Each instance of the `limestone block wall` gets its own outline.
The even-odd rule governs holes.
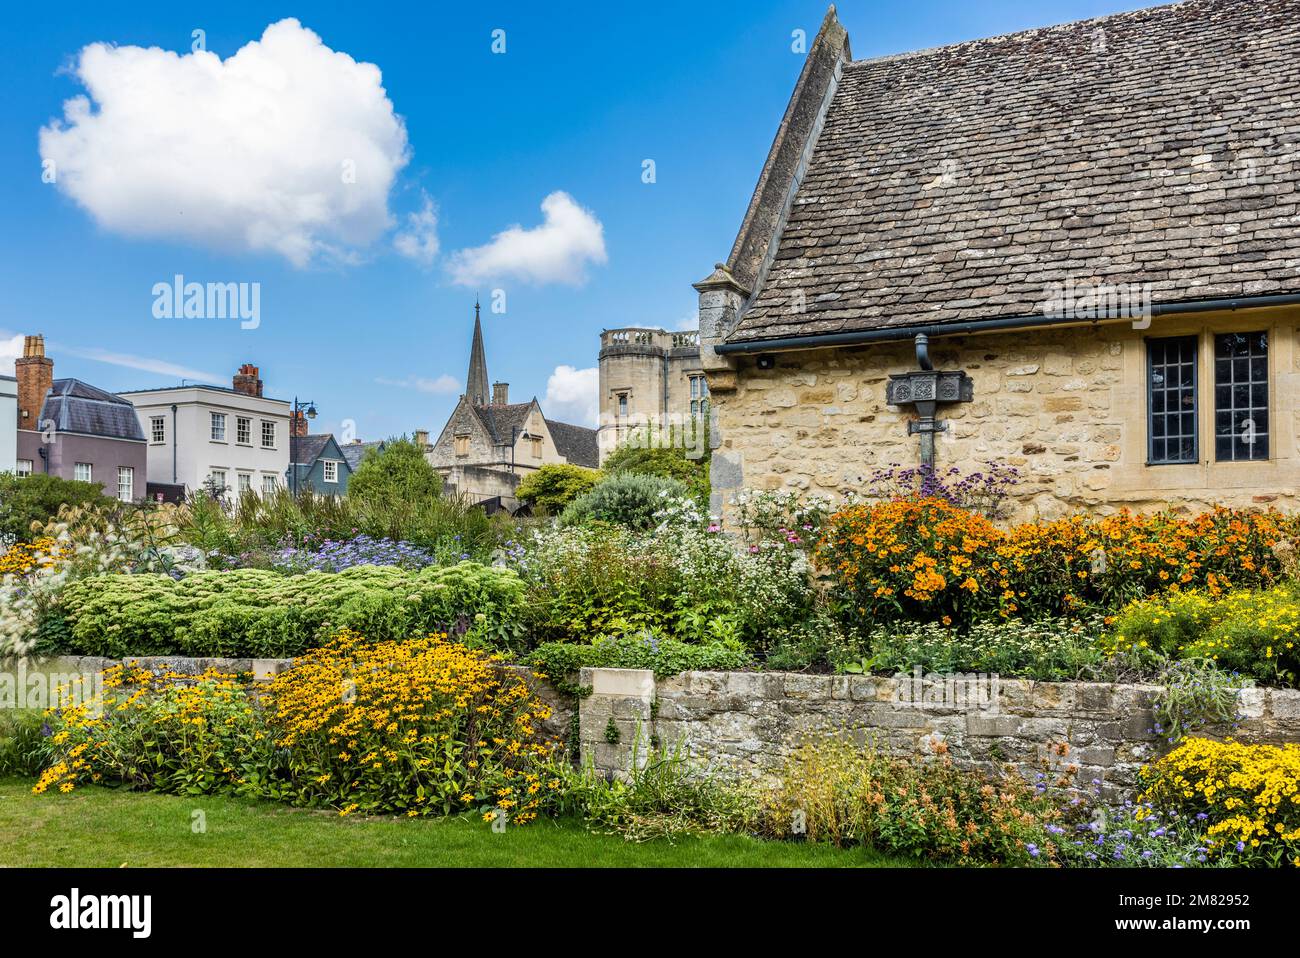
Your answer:
[[[974,402],[939,406],[939,415],[950,427],[937,437],[936,466],[975,471],[992,460],[1017,466],[1025,480],[1015,489],[1017,519],[1052,517],[1071,511],[1183,507],[1197,511],[1216,505],[1297,507],[1300,490],[1300,402],[1300,352],[1297,348],[1297,310],[1280,309],[1153,319],[1148,329],[1122,323],[943,338],[931,342],[931,355],[938,369],[965,369],[974,382]],[[919,464],[919,440],[906,434],[910,410],[885,404],[888,375],[917,368],[912,343],[884,343],[865,346],[778,353],[772,370],[759,369],[753,356],[736,359],[732,370],[710,372],[718,434],[712,469],[714,511],[729,512],[729,499],[742,489],[791,489],[835,496],[862,491],[872,470],[894,463]],[[1214,333],[1267,329],[1269,337],[1270,458],[1260,462],[1217,462],[1214,457]],[[1201,462],[1184,465],[1147,465],[1146,338],[1198,335],[1198,432]]]
[[[690,672],[657,682],[652,671],[584,668],[579,682],[593,691],[581,704],[579,735],[583,759],[610,776],[628,771],[636,744],[642,761],[652,745],[679,745],[698,762],[757,777],[773,772],[798,745],[822,733],[843,731],[897,755],[931,755],[944,750],[958,765],[993,772],[1009,763],[1026,776],[1074,764],[1081,784],[1098,778],[1108,799],[1131,794],[1139,767],[1158,755],[1164,744],[1153,731],[1153,686],[1001,680],[982,687],[993,694],[968,696],[965,704],[923,676],[889,677],[752,672]],[[1239,740],[1280,743],[1300,741],[1300,690],[1246,689],[1241,694]]]

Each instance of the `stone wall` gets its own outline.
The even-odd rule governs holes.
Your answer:
[[[1158,688],[1150,686],[1003,680],[981,686],[988,696],[968,695],[965,706],[935,683],[919,678],[748,672],[690,672],[657,682],[652,671],[584,668],[579,682],[593,691],[581,704],[579,735],[583,758],[608,775],[629,770],[635,744],[642,760],[652,744],[671,746],[678,743],[699,762],[759,777],[772,771],[802,742],[821,733],[844,731],[898,755],[930,755],[944,751],[959,765],[995,772],[1009,762],[1028,777],[1048,766],[1057,769],[1076,764],[1080,783],[1100,780],[1108,799],[1131,793],[1138,768],[1158,755],[1164,742],[1153,732],[1152,702]],[[1300,690],[1245,689],[1241,694],[1241,722],[1235,736],[1243,741],[1300,742]]]
[[[1054,517],[1068,511],[1180,507],[1199,510],[1215,504],[1297,506],[1300,481],[1297,435],[1300,431],[1300,350],[1296,350],[1298,312],[1282,308],[1251,313],[1156,318],[1147,330],[1124,323],[941,338],[930,343],[936,369],[964,369],[974,381],[974,402],[939,406],[939,415],[950,427],[937,437],[936,466],[976,470],[991,460],[1015,465],[1025,477],[1016,491],[1017,518]],[[739,357],[728,370],[710,370],[718,434],[712,469],[715,511],[727,511],[728,500],[741,489],[793,489],[835,496],[864,490],[864,479],[878,466],[919,463],[919,438],[907,435],[908,411],[884,402],[889,375],[917,368],[911,342],[775,353],[775,368],[760,370],[754,357]],[[1217,462],[1214,458],[1214,332],[1268,330],[1269,336],[1270,459],[1258,462]],[[1199,464],[1147,466],[1146,337],[1199,335]]]

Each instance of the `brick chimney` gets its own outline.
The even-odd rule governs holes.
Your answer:
[[[45,398],[52,385],[53,361],[45,356],[43,335],[29,335],[24,338],[23,356],[15,360],[15,370],[18,387],[18,400],[17,425],[20,429],[39,430],[39,418]]]
[[[232,381],[234,391],[248,396],[259,397],[263,396],[263,383],[259,376],[259,370],[257,366],[246,363],[239,368]]]
[[[492,405],[508,405],[508,390],[509,384],[504,382],[494,382],[492,388]]]
[[[290,431],[290,436],[297,438],[305,437],[309,435],[309,428],[307,419],[303,410],[300,409],[293,412],[291,416]]]
[[[423,450],[427,451],[429,447],[429,432],[426,430],[414,430],[413,441]]]

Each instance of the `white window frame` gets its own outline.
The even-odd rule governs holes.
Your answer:
[[[134,501],[134,468],[129,466],[117,466],[117,497],[119,501],[128,502]]]
[[[274,420],[264,420],[261,420],[261,448],[266,449],[275,449],[278,435],[278,431]],[[268,426],[270,429],[270,435],[271,441],[268,443],[267,439],[268,435]]]
[[[339,480],[338,473],[339,461],[331,460],[322,460],[323,470],[323,482],[337,484]]]
[[[73,477],[75,481],[93,482],[93,463],[77,462],[74,465]],[[85,469],[85,474],[84,479],[80,474],[83,466]]]
[[[223,492],[227,489],[227,481],[228,471],[223,468],[212,467],[209,471],[207,478],[208,484],[216,486],[219,476],[219,483]]]
[[[237,482],[236,491],[240,496],[252,490],[252,473],[244,472],[237,472]]]
[[[32,475],[34,467],[34,460],[26,459],[17,459],[15,467],[15,474],[19,477],[27,477]]]
[[[153,416],[151,419],[151,444],[161,445],[166,443],[166,422],[164,416]]]
[[[262,474],[261,494],[266,495],[274,492],[279,488],[279,484],[276,478],[273,474]]]
[[[236,416],[236,442],[238,445],[251,446],[251,417]]]
[[[215,442],[226,442],[227,429],[226,428],[226,413],[210,412],[210,441]]]

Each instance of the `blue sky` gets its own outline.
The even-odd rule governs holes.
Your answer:
[[[579,420],[586,414],[600,329],[628,325],[682,326],[694,315],[693,283],[726,256],[803,59],[791,50],[793,30],[814,34],[826,9],[822,2],[695,3],[331,5],[144,3],[14,7],[0,43],[0,203],[6,227],[0,235],[0,371],[9,372],[15,335],[44,332],[57,372],[115,390],[174,384],[187,376],[225,383],[243,361],[259,364],[270,395],[314,399],[321,413],[314,429],[339,432],[347,419],[364,439],[442,425],[463,386],[475,296],[482,295],[490,376],[510,382],[513,400],[538,395],[551,416]],[[858,59],[1111,13],[1144,5],[1103,0],[881,1],[839,5]],[[178,274],[190,281],[260,283],[260,323],[251,330],[232,320],[156,318],[153,286]],[[318,50],[304,31],[285,31],[303,61],[272,62],[252,87],[236,84],[212,58],[200,71],[191,51],[198,28],[208,52],[225,60],[290,16],[320,38]],[[93,129],[63,117],[65,100],[87,93],[87,75],[111,90]],[[360,162],[362,186],[338,187],[333,171],[360,143],[388,162]],[[308,76],[307,63],[339,85],[282,93],[284,75]],[[46,159],[57,156],[55,183],[42,182],[41,129],[57,124]],[[99,41],[119,48],[79,74],[81,48]],[[324,210],[299,183],[324,176]],[[542,201],[556,192],[549,233],[530,233],[543,223]],[[159,47],[177,55],[136,58],[129,47]],[[377,66],[382,82],[333,55]],[[488,309],[494,288],[507,294],[504,314]],[[643,183],[644,160],[654,160],[655,183]],[[497,29],[504,30],[505,53],[491,50]],[[526,232],[492,241],[515,224]],[[392,111],[374,95],[380,81]]]

